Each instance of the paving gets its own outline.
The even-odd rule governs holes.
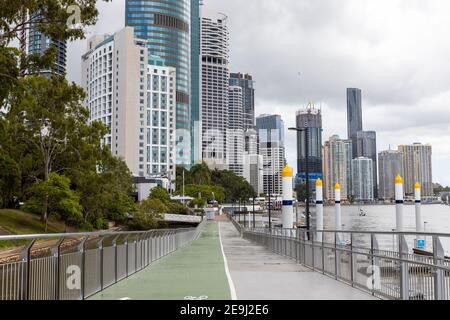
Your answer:
[[[242,300],[370,300],[375,298],[359,290],[301,266],[294,261],[271,252],[264,247],[242,238],[231,222],[220,222],[222,241],[223,247],[228,263],[229,270],[236,290],[237,299]]]
[[[225,271],[225,266],[220,244],[218,222],[210,222],[205,226],[198,239],[191,244],[152,264],[148,268],[137,273],[96,295],[90,299],[97,300],[115,300],[119,299],[134,300],[172,300],[195,299],[226,300],[232,299]]]

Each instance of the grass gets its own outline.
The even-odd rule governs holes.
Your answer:
[[[5,209],[0,209],[0,235],[9,235],[32,234],[43,234],[45,230],[45,223],[41,222],[39,215],[27,213],[19,210]],[[57,221],[50,219],[48,223],[48,233],[63,233],[65,230],[64,222]],[[0,248],[6,248],[23,244],[19,241],[0,241]]]

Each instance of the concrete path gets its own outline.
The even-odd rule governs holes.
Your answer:
[[[119,299],[138,300],[182,300],[188,297],[216,300],[230,300],[231,296],[225,269],[224,261],[220,243],[218,222],[210,222],[205,226],[198,239],[188,246],[179,250],[164,258],[155,262],[147,268],[112,286],[90,299],[97,300],[115,300]]]
[[[232,280],[236,290],[237,299],[242,300],[361,300],[376,299],[370,295],[330,278],[299,265],[294,261],[271,252],[265,248],[245,239],[242,239],[231,222],[220,222],[220,228],[223,246]]]

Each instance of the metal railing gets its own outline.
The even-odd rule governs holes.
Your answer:
[[[450,234],[401,232],[336,231],[310,231],[302,229],[260,228],[248,228],[241,225],[232,216],[232,221],[243,237],[266,247],[276,253],[296,260],[299,264],[357,288],[366,291],[379,298],[387,299],[418,300],[450,300],[450,258],[445,256],[441,240],[450,241]],[[417,239],[424,239],[427,247],[419,254],[413,250]]]
[[[4,241],[25,241],[26,244],[19,254],[14,254],[8,258],[6,262],[0,264],[0,300],[80,300],[85,299],[145,268],[155,261],[189,244],[196,239],[204,224],[205,220],[196,228],[185,229],[155,230],[140,232],[108,232],[32,235],[20,236],[0,236],[0,244]]]

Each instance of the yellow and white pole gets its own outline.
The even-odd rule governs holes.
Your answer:
[[[323,222],[323,183],[321,179],[320,178],[316,180],[316,230],[323,230],[324,227]],[[322,232],[318,232],[317,235],[317,240],[318,242],[322,242],[323,237],[322,236]]]
[[[424,223],[422,218],[421,211],[421,186],[419,182],[418,181],[415,185],[415,208],[416,228],[416,232],[423,232]],[[424,243],[422,239],[418,237],[417,240],[416,247],[419,248],[424,249]]]
[[[293,203],[293,171],[287,164],[282,172],[282,184],[283,188],[282,209],[282,216],[283,228],[287,229],[291,229],[294,227],[293,222],[294,218]]]
[[[398,175],[395,179],[395,190],[396,212],[396,232],[400,232],[404,231],[403,207],[404,207],[404,196],[403,181],[402,176]]]
[[[335,188],[335,228],[336,230],[340,230],[342,229],[341,212],[341,187],[339,183],[336,183]]]

